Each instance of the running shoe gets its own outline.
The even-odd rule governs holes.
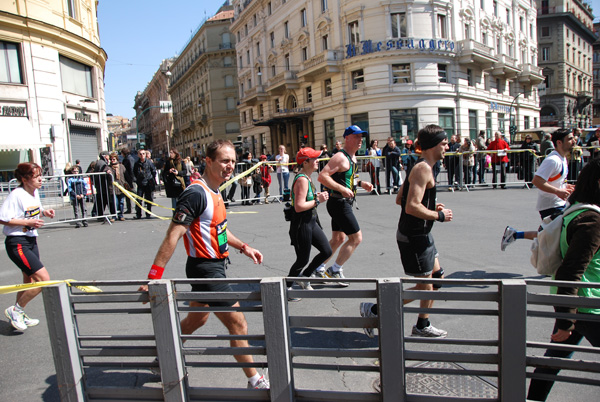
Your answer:
[[[327,275],[325,274],[325,270],[320,271],[316,269],[310,277],[313,278],[319,279],[323,279],[327,278]],[[317,281],[312,281],[315,282],[319,282]],[[318,283],[323,283],[321,282],[320,282]]]
[[[30,318],[27,314],[23,312],[23,320],[25,324],[28,327],[30,327],[38,325],[40,321],[37,319]]]
[[[360,315],[363,317],[377,317],[377,315],[373,314],[372,309],[374,303],[366,302],[361,302],[360,305]],[[369,338],[373,338],[374,336],[374,328],[372,327],[365,327],[363,329],[365,333]]]
[[[296,284],[301,288],[305,290],[314,290],[310,283],[311,282],[305,281],[296,281]]]
[[[416,325],[413,326],[412,332],[412,336],[427,337],[440,338],[444,338],[447,336],[447,332],[443,330],[435,328],[430,323],[430,325],[422,329],[418,329]]]
[[[266,379],[264,375],[262,376],[261,376],[256,385],[253,386],[248,380],[248,383],[247,388],[252,389],[268,389],[270,388],[270,384],[268,380],[269,379]]]
[[[302,300],[301,298],[289,296],[289,293],[287,297],[288,302],[298,302]],[[290,287],[286,289],[289,291],[292,290],[292,287]]]
[[[160,364],[159,363],[158,357],[156,357],[153,361],[153,365],[149,368],[152,373],[153,374],[157,376],[161,376]]]
[[[10,306],[5,310],[5,314],[8,319],[9,319],[11,324],[15,329],[23,331],[27,329],[27,325],[25,324],[23,316],[23,312],[20,312],[16,311],[14,306]]]
[[[344,275],[343,274],[343,269],[341,269],[337,272],[334,273],[331,267],[329,267],[325,272],[325,273],[328,278],[341,279],[345,279]],[[335,282],[341,287],[348,287],[350,283],[342,282]]]
[[[501,251],[505,251],[506,247],[510,244],[514,242],[516,239],[516,235],[517,231],[513,228],[509,226],[508,225],[505,229],[501,242]]]

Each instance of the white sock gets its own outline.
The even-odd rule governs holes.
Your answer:
[[[254,376],[250,377],[248,380],[251,384],[252,386],[256,386],[256,385],[262,376],[261,374],[257,372]]]
[[[16,311],[19,312],[23,312],[23,307],[22,307],[17,303],[16,302],[14,306]]]
[[[326,265],[324,264],[322,264],[318,267],[317,267],[316,271],[321,272],[321,273],[325,271],[325,269]]]
[[[338,265],[337,261],[336,263],[335,262],[331,267],[332,272],[336,273],[337,272],[338,272],[342,269],[343,265]]]

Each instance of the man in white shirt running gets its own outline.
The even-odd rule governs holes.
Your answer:
[[[573,133],[567,129],[559,129],[552,134],[552,139],[555,149],[544,160],[536,172],[532,182],[539,190],[537,204],[536,208],[543,220],[547,216],[559,213],[565,208],[566,200],[573,190],[574,186],[566,183],[566,179],[568,174],[568,161],[566,157],[571,151],[575,143]]]

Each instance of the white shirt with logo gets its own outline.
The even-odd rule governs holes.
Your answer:
[[[43,208],[39,196],[38,190],[36,189],[33,196],[22,187],[18,187],[11,192],[0,208],[0,221],[7,222],[13,219],[40,219],[42,216]],[[5,236],[26,236],[35,237],[39,235],[36,228],[25,226],[12,226],[4,225],[3,232]]]
[[[561,156],[555,149],[542,162],[535,174],[543,179],[552,186],[558,189],[565,188],[566,186],[565,182],[568,174],[568,163],[565,157]],[[553,194],[539,190],[536,208],[540,211],[565,205],[566,201]]]

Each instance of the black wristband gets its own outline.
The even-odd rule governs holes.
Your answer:
[[[362,186],[362,182],[360,179],[357,183],[358,187],[361,187]]]
[[[444,222],[445,218],[445,216],[443,212],[443,211],[439,210],[441,211],[438,211],[438,219],[436,219],[440,222]]]

